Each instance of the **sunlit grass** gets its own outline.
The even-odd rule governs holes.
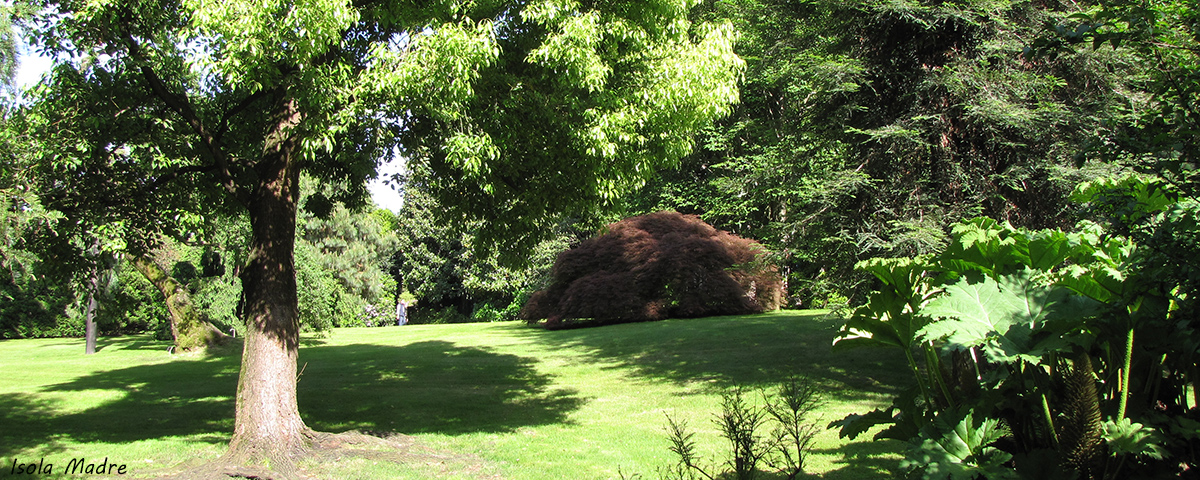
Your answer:
[[[885,352],[863,351],[834,355],[828,349],[839,322],[815,310],[762,315],[679,320],[549,332],[514,323],[416,326],[337,330],[330,338],[305,340],[300,355],[299,408],[309,426],[322,431],[356,430],[413,435],[420,448],[401,465],[381,456],[314,460],[304,467],[318,478],[414,478],[599,479],[640,474],[649,480],[674,461],[666,447],[665,415],[688,421],[704,451],[714,458],[723,445],[711,420],[723,390],[734,386],[765,387],[796,373],[810,376],[822,386],[827,400],[816,421],[822,424],[883,405],[909,379],[902,360]],[[141,336],[101,340],[98,354],[84,357],[81,339],[0,341],[0,453],[7,462],[65,461],[79,456],[125,463],[136,476],[153,476],[183,463],[218,457],[230,435],[239,356],[235,350],[206,356],[170,356],[165,344]],[[830,479],[879,478],[896,469],[899,443],[870,441],[868,434],[849,444],[830,429],[819,435],[808,469]]]

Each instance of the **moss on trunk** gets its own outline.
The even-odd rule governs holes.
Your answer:
[[[172,277],[160,266],[147,256],[138,256],[132,260],[136,268],[163,294],[170,314],[170,325],[176,348],[180,351],[187,351],[225,343],[230,337],[221,332],[209,322],[194,308],[187,288]]]

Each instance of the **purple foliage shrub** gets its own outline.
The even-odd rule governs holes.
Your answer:
[[[547,328],[558,328],[576,324],[581,320],[610,323],[656,320],[672,317],[694,317],[754,313],[777,309],[783,297],[782,281],[777,269],[767,262],[764,248],[757,242],[717,230],[693,215],[684,215],[674,212],[660,212],[626,219],[608,226],[604,233],[560,254],[552,270],[552,280],[547,288],[533,294],[521,312],[521,318],[534,322],[545,318]]]

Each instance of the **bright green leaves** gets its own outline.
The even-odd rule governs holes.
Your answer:
[[[1120,178],[1102,178],[1083,183],[1076,188],[1071,197],[1074,201],[1088,205],[1094,210],[1107,214],[1126,224],[1134,224],[1145,220],[1156,213],[1167,209],[1179,202],[1180,195],[1165,182],[1160,180],[1150,180],[1134,175],[1128,175]]]
[[[918,313],[937,291],[929,285],[926,276],[930,265],[923,259],[871,259],[856,264],[856,269],[872,273],[885,284],[882,288],[872,293],[867,304],[856,309],[834,342],[834,351],[858,346],[883,345],[908,349],[917,339],[918,332],[929,319]]]
[[[933,339],[944,339],[950,347],[963,349],[982,345],[990,339],[997,341],[1001,349],[1012,350],[1015,343],[1021,343],[1028,338],[1028,330],[1014,332],[1015,339],[1006,337],[1014,324],[1023,323],[1019,317],[1025,310],[1021,296],[1012,291],[1001,291],[999,283],[988,277],[973,283],[965,277],[958,282],[947,287],[944,295],[930,303],[923,313],[943,320],[924,327],[918,334],[922,337]]]
[[[1191,285],[1179,277],[1197,230],[1196,203],[1188,198],[1170,205],[1176,194],[1163,185],[1135,179],[1091,184],[1080,190],[1093,192],[1091,204],[1117,206],[1106,210],[1116,227],[1132,233],[1130,239],[1090,222],[1081,222],[1075,231],[1027,231],[982,218],[954,226],[951,243],[939,256],[919,261],[908,259],[878,260],[858,266],[875,274],[882,284],[847,322],[839,343],[900,346],[912,366],[924,404],[897,399],[892,409],[848,417],[840,423],[845,434],[856,434],[875,424],[920,423],[905,465],[923,478],[1004,478],[1017,472],[1028,473],[1050,464],[1086,476],[1090,468],[1108,456],[1119,466],[1104,478],[1123,478],[1120,464],[1139,464],[1130,470],[1146,472],[1142,465],[1179,455],[1176,443],[1164,439],[1159,432],[1194,436],[1188,420],[1165,413],[1169,407],[1184,412],[1193,402],[1196,343],[1190,319]],[[1012,438],[1005,445],[1026,445],[1002,454],[991,445],[1002,436]],[[1149,222],[1148,232],[1135,230],[1121,221]],[[871,328],[870,341],[855,340],[854,333]],[[906,342],[902,331],[915,324],[922,325]],[[913,353],[925,351],[923,368],[917,368]],[[904,267],[924,263],[920,276]]]
[[[515,5],[488,19],[450,15],[398,36],[373,50],[363,91],[391,117],[403,119],[400,131],[403,153],[416,162],[426,163],[439,181],[429,192],[451,210],[490,220],[479,233],[483,245],[501,237],[510,245],[529,246],[562,211],[586,219],[616,205],[619,198],[689,152],[696,133],[724,113],[737,98],[737,83],[743,63],[732,51],[733,28],[690,23],[686,3],[675,0],[596,5],[584,2],[544,0]]]
[[[1134,422],[1128,418],[1122,418],[1115,422],[1111,420],[1104,422],[1104,437],[1110,450],[1113,454],[1120,455],[1130,454],[1135,455],[1143,455],[1156,459],[1162,459],[1167,452],[1161,447],[1162,438],[1153,428]]]
[[[521,12],[523,19],[550,30],[545,39],[526,56],[527,62],[555,72],[557,86],[596,97],[580,113],[581,127],[573,133],[580,149],[607,173],[593,189],[597,197],[609,203],[631,187],[640,187],[652,172],[691,152],[691,136],[679,134],[685,131],[696,131],[727,112],[738,99],[737,82],[744,64],[733,51],[734,32],[730,24],[698,25],[690,36],[686,13],[690,2],[670,1],[645,2],[616,11],[584,10],[575,1],[534,2]]]
[[[1047,331],[1047,325],[1062,320],[1084,318],[1095,312],[1094,304],[1063,287],[1052,287],[1036,280],[1034,271],[1027,269],[1015,274],[1001,276],[998,280],[988,277],[973,280],[965,276],[945,288],[944,294],[930,303],[921,313],[940,320],[927,325],[918,332],[918,337],[944,341],[947,348],[958,349],[982,347],[989,360],[1002,363],[1010,363],[1021,360],[1036,364],[1044,353],[1067,344],[1063,336],[1073,332],[1069,325],[1062,331]],[[1035,334],[1046,333],[1039,336],[1040,342],[1035,340]]]
[[[499,149],[492,141],[491,137],[484,134],[459,133],[447,139],[445,146],[447,160],[462,169],[466,175],[472,178],[484,178],[488,172],[490,162],[495,161],[499,155]],[[485,183],[481,186],[490,193],[493,186]]]
[[[1001,224],[990,218],[979,217],[956,224],[952,228],[953,241],[938,259],[946,266],[947,270],[963,272],[970,271],[978,271],[991,275],[997,275],[1027,262],[1029,258],[1027,238],[1018,235],[1015,229],[1010,224]]]
[[[1007,433],[998,419],[976,416],[971,410],[962,415],[947,412],[937,417],[931,424],[924,428],[909,450],[907,457],[902,463],[902,467],[914,469],[914,474],[920,476],[908,478],[966,480],[973,480],[980,477],[990,479],[1018,479],[1017,473],[1003,466],[1013,456],[991,445]]]
[[[602,39],[603,29],[599,13],[594,11],[576,15],[560,16],[555,14],[562,10],[555,8],[547,8],[547,14],[528,13],[524,16],[528,20],[543,20],[548,24],[553,19],[559,31],[548,36],[541,46],[530,52],[528,58],[530,62],[540,64],[549,68],[564,71],[566,77],[590,93],[596,92],[602,89],[611,70],[596,50]]]
[[[1087,269],[1077,264],[1083,259],[1108,258],[1105,248],[1096,249],[1087,241],[1107,242],[1081,235],[1053,231],[1027,232],[983,217],[954,225],[951,243],[941,255],[925,261],[905,259],[875,259],[859,263],[858,268],[872,273],[885,284],[848,320],[842,335],[834,344],[866,335],[896,346],[912,345],[919,339],[938,341],[947,349],[958,351],[980,346],[991,361],[1007,363],[1023,360],[1035,363],[1045,350],[1065,346],[1068,337],[1078,333],[1079,325],[1062,322],[1085,318],[1096,313],[1096,303],[1067,287],[1099,287],[1099,281],[1120,274],[1111,263],[1097,269]],[[1070,258],[1077,263],[1056,272]],[[1054,286],[1055,281],[1061,279],[1066,286]],[[951,273],[939,277],[938,270]]]
[[[212,50],[198,59],[201,68],[210,68],[232,86],[248,88],[252,90],[276,84],[281,74],[280,68],[311,68],[317,58],[339,43],[344,32],[358,21],[359,13],[347,0],[184,0],[184,7],[190,10],[193,38],[189,40]]]
[[[1028,238],[1028,246],[1029,266],[1037,270],[1048,271],[1060,265],[1074,254],[1075,248],[1070,237],[1065,232],[1054,230],[1032,232]]]
[[[434,29],[403,33],[397,43],[377,44],[371,54],[370,67],[359,89],[364,96],[377,98],[381,109],[398,118],[405,116],[407,111],[416,110],[450,126],[440,146],[441,154],[467,177],[490,188],[486,181],[489,165],[499,157],[500,149],[489,134],[471,125],[469,107],[475,95],[475,84],[484,70],[494,64],[500,52],[493,23],[488,20],[476,22],[470,20],[443,24]]]
[[[490,20],[474,21],[442,23],[434,28],[399,33],[396,41],[374,45],[369,61],[370,66],[361,88],[364,94],[377,96],[383,109],[394,115],[402,115],[406,109],[419,109],[442,121],[454,122],[467,115],[465,103],[476,93],[474,84],[485,68],[493,64],[500,52],[493,24]]]

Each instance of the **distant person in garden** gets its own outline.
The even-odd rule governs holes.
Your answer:
[[[397,303],[396,313],[397,325],[400,326],[407,324],[407,302],[402,299]]]

